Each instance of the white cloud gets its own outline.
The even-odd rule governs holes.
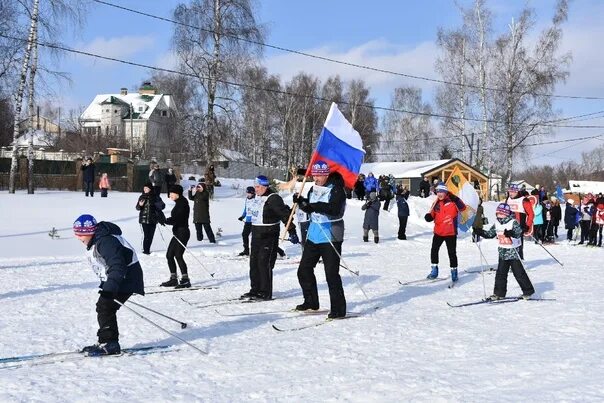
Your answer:
[[[154,37],[151,35],[147,35],[143,36],[125,36],[108,38],[100,37],[95,38],[93,41],[77,46],[78,49],[86,52],[114,58],[124,59],[148,50],[152,48],[156,42]],[[82,56],[85,60],[90,58],[87,56]]]

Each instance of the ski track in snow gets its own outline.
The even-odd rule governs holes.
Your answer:
[[[380,244],[362,242],[362,202],[349,200],[345,218],[344,262],[353,270],[360,270],[360,281],[369,298],[362,294],[353,275],[341,269],[349,311],[363,312],[379,305],[379,310],[358,318],[294,332],[274,332],[271,323],[293,326],[321,320],[321,316],[294,317],[287,313],[227,317],[218,315],[213,308],[194,308],[181,300],[206,303],[236,297],[249,289],[248,262],[232,258],[241,250],[241,223],[236,220],[243,206],[242,190],[252,181],[224,180],[211,204],[212,228],[222,227],[224,235],[215,246],[192,239],[188,247],[208,271],[216,273],[213,281],[189,253],[185,254],[193,284],[218,285],[218,289],[148,295],[132,299],[190,324],[187,329],[138,308],[139,312],[210,353],[204,357],[122,308],[118,313],[122,348],[155,344],[179,344],[177,351],[145,355],[85,359],[17,369],[0,369],[0,401],[227,401],[448,401],[478,402],[543,401],[604,401],[602,298],[599,281],[604,249],[565,245],[564,241],[547,249],[566,264],[563,269],[538,246],[528,241],[525,245],[526,267],[539,296],[558,299],[553,301],[484,305],[452,309],[445,304],[477,300],[484,297],[482,274],[462,271],[483,268],[477,248],[464,233],[457,242],[461,278],[455,288],[447,289],[448,282],[405,286],[397,284],[427,276],[432,227],[422,219],[432,200],[412,197],[407,241],[397,241],[396,207],[389,212],[380,211]],[[110,192],[109,198],[85,198],[82,192],[43,191],[33,195],[0,193],[0,203],[11,208],[0,209],[0,304],[0,357],[73,350],[96,341],[96,305],[98,283],[85,259],[83,246],[71,235],[70,224],[81,213],[91,213],[100,220],[116,220],[128,241],[140,251],[141,235],[134,206],[139,193]],[[274,268],[274,302],[219,306],[221,313],[288,310],[303,300],[296,276],[297,264],[283,263]],[[139,254],[147,287],[155,287],[168,277],[164,242],[156,232],[150,256]],[[497,243],[488,239],[480,243],[490,267],[497,267]],[[316,271],[322,308],[328,308],[329,297],[321,264]],[[440,276],[449,276],[445,245],[440,252]],[[300,246],[282,243],[291,260],[299,260]],[[511,273],[508,280],[508,296],[522,293]],[[494,275],[484,276],[487,296],[492,293]],[[494,223],[494,202],[485,204],[490,223]],[[55,226],[61,238],[53,240],[47,234]],[[171,235],[170,227],[163,227],[166,242]],[[168,211],[174,204],[163,195]]]

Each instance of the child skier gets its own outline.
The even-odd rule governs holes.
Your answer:
[[[255,188],[249,185],[246,189],[246,197],[244,206],[242,214],[238,218],[238,220],[244,222],[244,228],[243,226],[242,236],[243,246],[244,250],[237,255],[240,256],[249,256],[249,237],[251,233],[252,229],[252,222],[251,203],[253,202],[255,195]]]
[[[565,228],[567,229],[567,239],[569,242],[573,240],[573,230],[577,227],[578,221],[578,215],[580,218],[581,214],[574,206],[574,199],[568,199],[566,204],[564,220],[565,224]]]
[[[521,243],[520,239],[523,235],[523,231],[520,225],[512,216],[512,211],[509,205],[505,203],[502,203],[497,206],[496,212],[497,222],[488,231],[480,230],[476,230],[481,237],[488,238],[497,238],[499,242],[499,260],[496,275],[493,295],[487,299],[492,300],[498,300],[504,298],[507,292],[507,278],[509,270],[511,269],[523,293],[521,297],[528,300],[535,292],[534,288],[528,276],[520,259],[519,250]]]
[[[110,222],[97,222],[93,216],[85,214],[77,218],[73,225],[74,234],[86,247],[88,258],[94,271],[101,281],[100,285],[99,298],[96,304],[97,319],[99,324],[98,337],[98,344],[85,347],[81,350],[91,356],[113,355],[121,353],[116,313],[120,306],[116,301],[123,303],[134,293],[144,295],[144,287],[142,270],[133,247],[123,238],[121,229],[116,225]]]
[[[374,240],[375,243],[379,243],[379,224],[380,202],[377,198],[377,195],[375,191],[371,191],[369,195],[368,201],[360,208],[365,211],[363,226],[363,241],[368,243],[368,238],[369,230],[373,230]]]
[[[597,206],[595,214],[595,222],[599,236],[599,238],[597,246],[600,247],[602,246],[602,242],[604,223],[604,203],[599,203]],[[595,240],[594,238],[594,242],[595,244]]]

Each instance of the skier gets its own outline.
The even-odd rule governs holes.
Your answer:
[[[485,222],[486,217],[484,215],[484,208],[482,204],[483,202],[482,198],[479,197],[479,201],[478,208],[477,206],[475,217],[472,226],[473,229],[483,229],[483,226]],[[479,242],[480,240],[480,236],[478,236],[474,231],[472,234],[472,242]]]
[[[346,301],[339,271],[344,231],[344,224],[343,217],[346,205],[346,199],[344,189],[344,182],[342,176],[336,172],[331,173],[328,164],[319,160],[312,165],[311,171],[315,184],[309,191],[309,197],[305,198],[294,194],[294,200],[302,210],[310,214],[311,219],[306,242],[298,269],[297,275],[303,294],[304,302],[296,307],[298,311],[319,310],[319,301],[316,278],[314,272],[315,267],[322,258],[330,297],[330,311],[328,315],[329,320],[346,317]]]
[[[76,238],[82,242],[86,247],[89,262],[101,282],[99,286],[99,298],[96,304],[97,317],[99,328],[97,333],[98,343],[81,349],[90,356],[98,356],[119,354],[121,351],[116,313],[120,306],[116,301],[123,304],[134,293],[144,295],[143,273],[135,252],[131,245],[123,238],[121,229],[116,225],[110,222],[97,222],[94,217],[88,214],[78,216],[73,225],[73,230]]]
[[[272,300],[273,269],[278,251],[280,221],[286,224],[291,210],[284,203],[282,198],[269,188],[269,179],[265,176],[261,175],[255,178],[255,196],[249,210],[252,220],[252,234],[250,260],[250,291],[240,297],[258,300]],[[290,236],[289,240],[296,245],[299,241],[293,222],[288,229]]]
[[[396,200],[398,212],[399,226],[397,239],[402,240],[406,240],[406,231],[407,221],[410,214],[409,207],[407,200],[409,193],[407,190],[405,193],[404,188],[397,193]]]
[[[363,241],[368,243],[368,238],[369,230],[372,230],[374,237],[374,242],[379,244],[379,223],[380,203],[375,192],[370,192],[368,199],[361,209],[365,211],[364,215],[363,228]]]
[[[589,194],[583,198],[582,203],[580,207],[580,211],[582,215],[580,222],[581,232],[581,241],[577,244],[581,245],[585,243],[585,241],[589,242],[589,234],[591,223],[593,211],[593,205],[592,196],[593,195]]]
[[[535,243],[537,244],[540,242],[542,243],[545,238],[544,221],[543,216],[544,218],[543,205],[539,202],[538,197],[534,198],[535,202],[533,209],[534,216],[533,227],[533,235]]]
[[[544,200],[546,201],[542,203],[543,207],[544,226],[543,231],[543,242],[550,243],[554,242],[553,227],[552,205],[548,200]]]
[[[210,196],[205,183],[199,183],[196,185],[191,185],[191,186],[188,192],[188,199],[194,201],[193,212],[193,220],[195,227],[197,240],[201,242],[203,239],[203,231],[205,230],[207,236],[210,243],[216,243],[215,237],[210,222],[209,204]]]
[[[496,212],[497,222],[491,227],[489,231],[480,230],[476,230],[479,235],[485,238],[493,238],[497,237],[499,244],[498,250],[499,256],[498,266],[496,275],[493,295],[487,299],[494,300],[498,300],[504,298],[507,292],[507,281],[508,273],[510,269],[522,290],[521,298],[528,299],[536,292],[524,268],[519,255],[519,249],[521,244],[520,239],[523,235],[523,231],[519,224],[512,216],[512,211],[509,205],[502,203],[497,206]]]
[[[90,197],[94,197],[94,186],[93,186],[95,178],[95,165],[91,157],[87,157],[85,161],[81,166],[81,170],[83,175],[83,179],[85,195],[87,198],[90,193]]]
[[[186,248],[187,243],[190,238],[190,234],[188,222],[190,211],[189,205],[187,200],[183,195],[183,188],[179,185],[173,185],[169,190],[169,198],[175,203],[170,216],[164,221],[158,221],[162,226],[166,224],[174,226],[172,227],[173,236],[168,246],[166,257],[171,275],[169,280],[159,285],[165,287],[186,288],[191,287],[187,266],[183,256]],[[181,272],[180,284],[177,279],[176,263],[177,261]]]
[[[450,264],[451,280],[455,283],[458,279],[458,262],[456,252],[457,230],[457,219],[458,213],[465,210],[466,206],[460,198],[448,192],[447,186],[441,182],[436,187],[437,197],[431,209],[424,217],[427,222],[435,221],[431,252],[431,271],[427,278],[434,279],[438,277],[439,249],[443,242],[446,243]]]
[[[517,184],[510,184],[508,188],[508,196],[506,199],[505,203],[509,205],[515,216],[516,221],[518,222],[523,230],[525,235],[531,235],[532,230],[534,215],[532,204],[530,200],[522,193],[519,192],[519,188]],[[520,259],[524,259],[523,249],[524,239],[522,236],[520,239],[521,244],[519,250]]]
[[[135,207],[139,212],[139,222],[141,225],[143,232],[143,254],[150,255],[150,249],[158,221],[162,221],[165,222],[165,217],[162,210],[166,207],[160,196],[155,194],[154,189],[151,182],[147,182],[143,187],[143,192],[139,197],[138,201]]]
[[[246,189],[246,197],[244,207],[242,214],[238,218],[238,220],[244,222],[244,225],[242,233],[242,238],[244,250],[237,255],[240,256],[249,256],[249,237],[252,231],[252,227],[251,204],[254,198],[255,194],[254,187],[248,186]]]
[[[565,224],[565,228],[567,229],[567,239],[569,242],[573,240],[573,232],[577,225],[578,219],[577,221],[577,216],[581,214],[579,212],[574,206],[574,200],[569,198],[566,203],[564,220]]]

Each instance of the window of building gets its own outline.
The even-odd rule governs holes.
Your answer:
[[[163,117],[167,117],[168,115],[167,116],[167,112],[166,110],[162,110],[161,112],[161,116]]]
[[[144,108],[143,106],[139,106],[138,110],[139,112],[143,112]]]

